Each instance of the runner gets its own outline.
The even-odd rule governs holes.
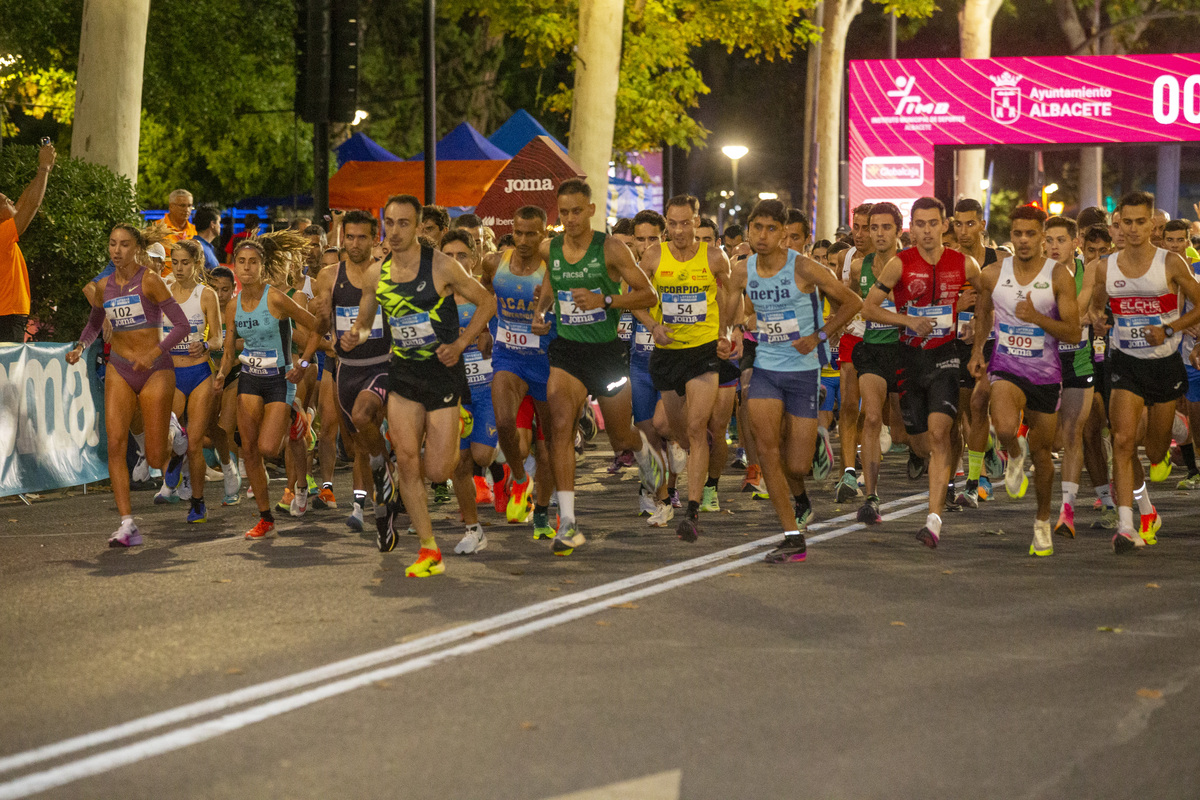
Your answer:
[[[568,179],[557,190],[558,212],[565,233],[542,243],[541,256],[549,265],[537,304],[532,333],[548,336],[551,326],[545,315],[553,304],[558,335],[549,345],[550,374],[546,391],[551,415],[551,453],[561,521],[552,548],[555,555],[568,556],[586,540],[576,524],[574,481],[575,462],[573,446],[575,426],[589,393],[597,398],[614,452],[628,449],[634,452],[646,490],[655,495],[666,477],[662,462],[632,429],[628,365],[624,348],[616,335],[620,311],[650,308],[656,295],[626,246],[590,228],[595,209],[589,185],[581,179]],[[619,294],[622,279],[630,290]]]
[[[718,360],[718,386],[717,395],[708,424],[708,434],[710,443],[707,476],[700,511],[705,512],[720,512],[719,481],[729,457],[729,445],[728,434],[731,420],[735,410],[741,373],[738,360],[731,357]],[[696,239],[712,251],[719,249],[716,222],[709,218],[701,217],[696,229]],[[740,325],[735,333],[738,338],[742,336]],[[738,430],[739,441],[742,435]]]
[[[547,348],[555,332],[540,336],[531,332],[537,292],[545,280],[546,266],[540,255],[547,220],[545,211],[531,205],[517,208],[513,220],[514,250],[484,257],[482,285],[494,293],[497,305],[497,327],[492,354],[493,377],[491,391],[498,441],[509,468],[508,500],[504,514],[510,525],[524,521],[531,491],[530,477],[525,468],[528,449],[522,438],[518,421],[526,397],[534,405],[538,435],[543,436],[544,426],[550,418],[547,403],[547,386],[550,370]],[[548,522],[548,508],[554,486],[549,461],[548,447],[544,439],[536,443],[537,474],[533,481],[535,494],[533,517],[534,539],[554,537],[555,532]]]
[[[884,411],[890,395],[897,394],[901,360],[900,335],[897,327],[883,323],[872,322],[866,325],[861,341],[854,348],[854,359],[861,399],[863,424],[861,444],[865,499],[857,514],[858,521],[867,524],[877,524],[881,522],[878,480],[882,457],[881,444]],[[898,207],[894,203],[884,202],[872,206],[869,216],[874,251],[852,264],[851,284],[857,286],[859,295],[865,299],[876,282],[875,268],[890,262],[897,255],[903,218]],[[882,308],[894,313],[894,303],[889,296],[882,302]],[[839,503],[848,499],[839,491]]]
[[[649,276],[660,301],[650,312],[634,311],[634,316],[651,331],[655,346],[649,365],[653,386],[660,392],[673,440],[687,445],[688,503],[683,520],[677,526],[678,537],[692,543],[699,535],[698,514],[702,500],[709,500],[710,509],[716,504],[716,485],[711,486],[713,496],[705,498],[709,471],[709,426],[717,399],[719,362],[733,351],[727,334],[740,296],[731,300],[730,291],[719,287],[729,284],[729,262],[723,252],[696,241],[695,232],[699,217],[699,200],[689,195],[680,195],[667,200],[666,215],[668,242],[647,250],[641,261],[641,269]],[[724,444],[724,430],[719,435]]]
[[[784,205],[777,200],[759,200],[748,221],[753,256],[737,263],[732,279],[734,290],[744,291],[755,313],[758,343],[749,392],[748,415],[755,430],[755,437],[769,494],[784,533],[783,541],[765,557],[768,563],[802,562],[806,558],[805,530],[813,514],[802,476],[809,470],[816,444],[819,367],[829,361],[828,338],[837,334],[859,310],[862,301],[823,266],[781,244],[788,219]],[[821,296],[824,292],[839,308],[831,320],[822,321]]]
[[[940,239],[945,226],[945,208],[937,198],[920,197],[912,205],[910,233],[915,246],[902,251],[880,270],[863,306],[863,317],[869,322],[890,324],[900,328],[902,370],[899,380],[901,414],[912,446],[919,458],[928,457],[929,513],[924,527],[917,533],[917,539],[930,548],[936,548],[940,537],[943,513],[952,467],[951,458],[956,449],[954,422],[957,417],[959,354],[956,331],[957,303],[964,283],[979,289],[979,267],[974,257],[944,248]],[[885,310],[880,306],[890,293],[894,297],[896,312]]]
[[[194,240],[183,240],[172,245],[171,254],[174,281],[170,288],[172,296],[179,304],[189,321],[189,327],[182,340],[170,350],[176,376],[173,413],[186,427],[180,430],[187,443],[187,456],[191,486],[190,509],[187,515],[187,523],[202,523],[207,521],[207,511],[204,499],[206,468],[203,450],[205,435],[209,429],[219,396],[213,390],[213,370],[209,355],[212,342],[218,340],[222,330],[218,296],[214,290],[203,283],[205,262],[203,248]],[[227,468],[223,476],[227,495],[240,484],[235,465]],[[172,328],[164,323],[164,336],[172,336]]]
[[[1056,437],[1062,448],[1062,505],[1054,530],[1056,534],[1075,538],[1074,508],[1083,466],[1083,430],[1090,415],[1094,388],[1094,371],[1090,332],[1085,325],[1076,341],[1059,340],[1058,345],[1061,363],[1061,379],[1062,389]],[[1091,275],[1085,270],[1084,261],[1076,257],[1077,231],[1075,219],[1054,215],[1045,221],[1045,254],[1051,260],[1065,264],[1074,281],[1077,309],[1087,310],[1090,304],[1092,289]]]
[[[1112,540],[1115,553],[1129,552],[1143,544],[1155,544],[1162,521],[1147,495],[1141,463],[1136,456],[1142,412],[1147,411],[1143,441],[1151,464],[1159,463],[1168,453],[1177,399],[1185,393],[1187,377],[1179,351],[1182,331],[1200,322],[1200,285],[1182,258],[1152,245],[1154,196],[1145,192],[1129,192],[1118,204],[1125,247],[1087,267],[1096,272],[1091,315],[1097,319],[1107,307],[1114,316],[1108,363],[1111,397],[1109,415],[1113,446],[1112,471],[1118,509],[1118,529]],[[1137,499],[1141,520],[1138,538],[1134,534],[1132,500]],[[1185,315],[1179,315],[1180,293],[1194,305]]]
[[[239,505],[241,499],[240,490],[243,473],[235,440],[237,409],[237,388],[241,365],[236,359],[231,373],[226,377],[222,391],[217,393],[217,411],[213,416],[210,433],[223,473],[224,493],[223,506]],[[228,267],[218,266],[209,275],[209,284],[217,294],[218,309],[225,309],[236,293],[236,283],[234,275]],[[223,348],[227,330],[234,322],[222,316],[222,327],[211,346],[211,357],[218,365],[223,359]]]
[[[1115,530],[1117,526],[1117,510],[1113,499],[1109,466],[1111,448],[1105,432],[1108,427],[1107,411],[1111,387],[1108,378],[1106,355],[1111,313],[1106,310],[1099,318],[1093,317],[1089,307],[1086,314],[1091,326],[1091,347],[1093,355],[1094,391],[1091,410],[1083,430],[1083,449],[1084,461],[1093,486],[1100,515],[1092,524],[1091,528]],[[1084,229],[1082,251],[1084,264],[1088,265],[1113,251],[1106,215],[1101,222]],[[1094,274],[1089,274],[1089,282],[1094,293]]]
[[[1013,210],[1010,236],[1016,254],[984,269],[979,281],[971,371],[977,377],[988,376],[996,402],[990,408],[999,439],[1010,454],[1005,490],[1014,498],[1026,478],[1015,454],[1018,450],[1017,434],[1022,421],[1028,426],[1028,445],[1034,464],[1037,505],[1030,556],[1053,555],[1050,515],[1054,477],[1053,450],[1063,372],[1057,343],[1078,341],[1081,337],[1076,296],[1076,281],[1067,263],[1043,256],[1045,212],[1035,205],[1025,205]],[[985,357],[986,331],[993,329],[997,346],[990,361]]]
[[[169,352],[189,334],[188,318],[159,276],[146,268],[146,252],[159,230],[142,231],[121,223],[110,232],[109,253],[112,272],[97,280],[89,298],[93,310],[79,340],[66,357],[69,364],[77,363],[83,351],[98,337],[106,319],[112,328],[110,361],[105,377],[105,417],[110,481],[121,524],[108,541],[110,547],[128,547],[142,544],[143,539],[133,519],[129,485],[130,475],[126,458],[131,420],[139,409],[144,423],[145,456],[150,466],[165,470],[168,457],[171,408],[175,392],[175,374]],[[164,339],[161,334],[162,317],[167,316],[174,328]]]
[[[462,352],[485,328],[496,311],[496,299],[454,259],[417,242],[417,233],[422,220],[422,204],[410,194],[391,197],[384,209],[384,229],[390,255],[382,264],[372,265],[366,275],[366,285],[377,285],[376,294],[364,293],[355,324],[342,337],[342,346],[349,354],[370,336],[379,307],[392,331],[392,359],[389,367],[387,412],[388,432],[397,462],[397,488],[421,543],[416,561],[405,570],[408,577],[430,577],[446,570],[432,529],[424,480],[443,483],[451,476],[459,455],[460,423],[459,403],[467,386]],[[468,328],[460,329],[454,294],[478,306]],[[391,552],[397,543],[394,525],[380,530],[377,543],[381,552]]]
[[[854,351],[862,339],[865,322],[856,318],[841,339],[838,350],[839,388],[840,399],[839,418],[839,437],[841,476],[836,487],[835,499],[841,504],[857,497],[859,489],[856,477],[856,467],[862,422],[860,414],[859,376],[853,360]],[[852,211],[852,233],[854,245],[836,254],[837,262],[836,275],[857,297],[858,287],[852,283],[850,274],[854,261],[864,257],[873,251],[874,246],[870,228],[872,204],[861,204]]]
[[[296,391],[285,375],[291,354],[292,322],[311,330],[315,324],[313,317],[276,286],[285,285],[289,259],[301,254],[308,241],[295,231],[285,230],[241,240],[233,251],[233,262],[242,290],[225,308],[226,329],[222,361],[214,380],[214,389],[220,393],[237,360],[241,365],[238,381],[238,428],[241,434],[242,458],[261,518],[245,536],[248,540],[258,540],[275,535],[275,522],[269,499],[268,479],[263,458],[277,456],[285,445],[298,440],[302,427],[291,404]],[[244,347],[239,355],[236,345],[236,339],[242,339]]]

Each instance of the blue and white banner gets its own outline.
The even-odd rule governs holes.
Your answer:
[[[38,343],[17,345],[0,345],[0,496],[50,490],[106,479],[108,475],[106,441],[104,425],[104,389],[95,367],[100,345],[97,341],[74,366],[67,364],[65,356],[74,345]]]

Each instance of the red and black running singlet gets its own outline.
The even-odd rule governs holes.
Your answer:
[[[956,339],[957,302],[965,280],[965,257],[961,252],[945,249],[936,265],[931,265],[922,257],[918,248],[913,247],[902,251],[898,255],[902,263],[902,273],[893,290],[897,313],[927,317],[933,324],[933,330],[929,336],[921,337],[906,329],[901,329],[901,342],[924,349],[932,349]]]

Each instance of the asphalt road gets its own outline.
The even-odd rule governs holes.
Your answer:
[[[104,545],[117,520],[110,494],[93,492],[0,507],[0,797],[127,798],[805,798],[809,797],[1194,798],[1200,795],[1200,760],[1194,755],[1200,717],[1200,529],[1192,496],[1161,483],[1150,490],[1166,521],[1158,545],[1121,558],[1110,553],[1109,532],[1086,530],[1094,512],[1081,510],[1079,539],[1057,539],[1053,558],[1029,558],[1034,500],[999,499],[947,517],[941,547],[929,552],[911,536],[923,523],[925,484],[904,477],[902,455],[885,461],[883,493],[895,518],[870,531],[853,524],[854,505],[834,506],[828,487],[812,488],[817,512],[807,564],[769,566],[759,562],[777,528],[768,504],[737,493],[734,470],[727,473],[720,514],[703,515],[701,541],[689,545],[636,519],[635,470],[609,477],[598,449],[583,463],[577,505],[589,542],[566,560],[486,509],[490,547],[474,557],[451,556],[459,531],[454,505],[434,510],[448,573],[428,581],[403,578],[417,544],[406,536],[390,555],[343,526],[345,507],[283,522],[278,540],[247,544],[240,535],[253,523],[253,505],[210,509],[210,524],[185,526],[185,506],[154,507],[147,492],[134,496],[145,547],[114,551]],[[349,498],[348,473],[338,472],[337,496]]]

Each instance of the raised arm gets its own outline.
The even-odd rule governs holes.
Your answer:
[[[37,212],[44,198],[47,187],[49,175],[55,163],[56,157],[55,148],[50,143],[41,147],[38,158],[39,162],[37,173],[15,204],[16,210],[14,221],[19,235],[23,234]]]

